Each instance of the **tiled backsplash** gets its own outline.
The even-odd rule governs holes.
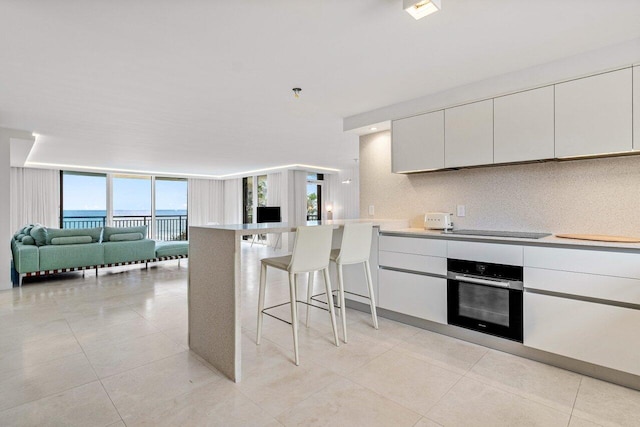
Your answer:
[[[375,218],[410,218],[413,227],[422,227],[423,214],[428,211],[441,211],[454,213],[453,221],[456,228],[472,228],[523,231],[546,231],[554,233],[586,233],[640,236],[640,156],[526,164],[404,175],[390,173],[390,132],[386,131],[360,137],[360,217],[368,218],[368,206],[375,205]],[[466,205],[466,217],[455,217],[456,205]]]

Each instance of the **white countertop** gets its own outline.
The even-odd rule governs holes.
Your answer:
[[[449,240],[475,241],[501,243],[514,243],[533,246],[564,247],[587,249],[609,249],[635,251],[640,252],[640,243],[635,243],[603,242],[560,238],[553,235],[538,239],[517,238],[507,237],[481,236],[444,233],[438,230],[427,230],[419,228],[387,229],[381,225],[381,232],[388,234],[406,235]]]
[[[247,235],[269,233],[294,232],[298,225],[292,223],[280,222],[278,223],[241,224],[214,225],[190,226],[190,228],[199,228],[232,231],[239,235]],[[409,224],[408,220],[378,219],[352,219],[348,220],[337,220],[315,221],[308,221],[299,225],[306,225],[310,226],[319,225],[331,225],[337,228],[350,223],[358,223],[369,222],[373,223],[374,227],[380,227],[381,230],[391,230],[406,229]]]

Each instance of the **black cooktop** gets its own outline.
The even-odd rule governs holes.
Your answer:
[[[538,239],[552,235],[549,233],[524,232],[506,231],[478,230],[472,230],[461,229],[457,230],[443,231],[444,234],[452,234],[469,235],[480,236],[503,237],[519,238],[534,239]]]

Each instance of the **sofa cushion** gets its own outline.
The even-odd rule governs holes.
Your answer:
[[[26,235],[27,237],[27,235],[23,233],[20,233],[18,234],[13,238],[18,241],[22,241],[22,240]]]
[[[102,234],[102,227],[96,227],[94,228],[63,229],[50,228],[46,230],[47,234],[47,245],[50,245],[52,239],[62,237],[87,236],[91,237],[93,243],[99,242]]]
[[[104,264],[104,249],[102,244],[96,243],[91,243],[87,244],[73,244],[61,246],[59,245],[47,245],[38,248],[39,252],[39,264],[40,270],[50,270],[79,267],[86,267]]]
[[[60,245],[79,244],[83,244],[92,243],[92,236],[69,236],[67,237],[55,237],[51,239],[51,245]]]
[[[47,244],[47,229],[40,225],[36,225],[38,226],[34,226],[30,231],[30,234],[33,238],[37,246],[43,246]]]
[[[182,255],[187,256],[188,252],[189,245],[188,241],[157,241],[155,249],[156,257],[161,258],[161,257]]]
[[[113,264],[125,262],[149,260],[155,258],[155,241],[148,239],[134,241],[108,242],[103,242],[105,264]]]
[[[25,245],[35,245],[35,241],[34,238],[29,235],[30,236],[25,236],[21,239],[21,243],[22,243]]]
[[[109,241],[113,242],[120,241],[133,241],[140,240],[144,239],[142,233],[123,233],[119,234],[112,234]]]

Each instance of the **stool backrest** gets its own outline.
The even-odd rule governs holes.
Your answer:
[[[337,261],[340,264],[349,264],[360,263],[369,260],[372,240],[372,233],[373,223],[354,223],[352,224],[346,224],[343,229],[343,234],[340,251]]]
[[[322,225],[318,226],[299,226],[297,230],[291,260],[288,271],[292,273],[297,273],[321,270],[325,268],[329,265],[333,228],[331,225]]]

